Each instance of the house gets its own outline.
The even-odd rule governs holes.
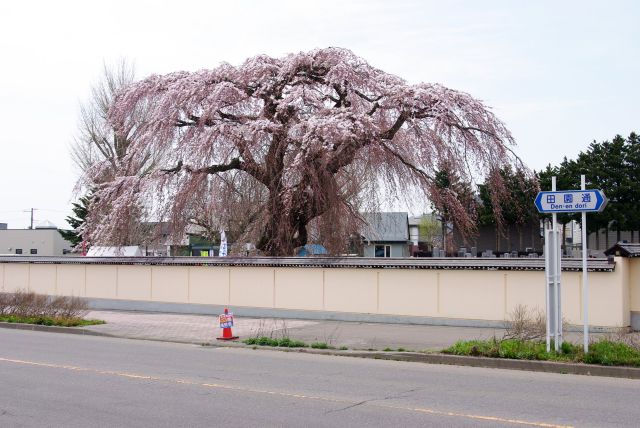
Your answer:
[[[60,256],[68,254],[71,250],[71,244],[62,237],[54,224],[48,221],[44,221],[32,229],[8,229],[6,223],[0,223],[0,254],[46,256]]]
[[[430,255],[435,247],[442,248],[442,223],[439,216],[434,213],[427,213],[419,216],[409,217],[410,248],[410,255],[416,257]]]
[[[409,230],[408,213],[404,212],[377,212],[375,213],[363,213],[363,217],[367,224],[361,232],[363,239],[363,255],[366,257],[409,257]]]

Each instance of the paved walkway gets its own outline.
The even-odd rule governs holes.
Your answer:
[[[323,342],[336,347],[346,346],[350,349],[372,349],[381,350],[387,348],[413,350],[438,350],[449,346],[461,339],[487,339],[495,336],[499,338],[503,336],[503,329],[414,325],[329,321],[236,317],[233,333],[243,339],[251,337],[266,336],[277,338],[287,337],[308,343]],[[105,320],[108,324],[84,327],[86,329],[118,337],[183,342],[199,344],[214,343],[221,332],[217,324],[217,317],[212,316],[116,311],[92,311],[86,317]]]

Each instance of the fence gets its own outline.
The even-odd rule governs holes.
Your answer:
[[[545,306],[543,260],[529,259],[356,259],[255,259],[249,258],[204,260],[199,258],[92,258],[0,257],[0,290],[7,292],[23,289],[51,295],[71,295],[108,301],[139,302],[231,306],[239,313],[238,308],[293,311],[303,317],[320,318],[328,312],[334,318],[356,314],[367,315],[374,321],[376,316],[412,317],[413,322],[429,323],[435,319],[460,325],[479,325],[506,320],[510,312],[519,304],[541,308]],[[616,257],[614,265],[604,260],[589,260],[590,321],[593,326],[618,327],[630,325],[632,313],[640,311],[640,260]],[[581,324],[582,278],[578,263],[563,261],[566,270],[562,274],[562,292],[563,314],[570,324]]]

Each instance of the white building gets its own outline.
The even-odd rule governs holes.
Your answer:
[[[8,229],[4,223],[5,227],[0,228],[0,254],[5,255],[26,255],[49,256],[61,256],[68,253],[71,249],[71,244],[61,236],[56,226],[48,221],[44,221],[33,229]]]

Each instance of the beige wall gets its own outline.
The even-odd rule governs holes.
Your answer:
[[[9,262],[0,264],[0,289],[7,291],[26,289],[48,294],[72,295],[85,297],[163,302],[208,304],[266,308],[471,319],[494,321],[505,320],[518,304],[545,309],[544,271],[454,270],[321,268],[235,267],[148,265],[39,264]],[[592,325],[612,327],[629,325],[630,310],[640,311],[640,259],[616,258],[615,272],[593,272],[589,274],[590,303],[589,320]],[[562,272],[563,316],[572,324],[582,324],[582,272]]]

